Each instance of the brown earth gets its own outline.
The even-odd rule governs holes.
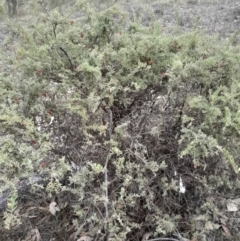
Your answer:
[[[189,31],[197,28],[198,29],[204,31],[209,34],[218,34],[222,38],[228,38],[232,36],[235,32],[240,30],[240,1],[236,0],[220,0],[216,1],[198,0],[189,0],[182,2],[176,0],[174,1],[169,1],[169,3],[160,3],[163,1],[154,1],[151,3],[125,3],[119,4],[129,11],[131,15],[135,12],[137,16],[143,15],[143,24],[148,24],[151,18],[146,14],[147,10],[147,6],[155,15],[157,20],[167,31],[171,31],[171,29],[175,29],[175,31],[178,26],[178,30]]]

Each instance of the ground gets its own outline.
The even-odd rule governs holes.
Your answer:
[[[124,8],[131,12],[137,12],[138,14],[144,12],[144,8],[146,11],[146,6],[149,6],[153,11],[156,17],[156,19],[165,29],[170,28],[170,29],[174,28],[178,26],[180,30],[188,31],[197,28],[197,29],[205,31],[210,34],[216,34],[223,38],[227,38],[231,37],[234,33],[240,29],[240,1],[236,0],[220,0],[216,1],[206,0],[194,0],[180,1],[176,0],[174,1],[167,1],[170,3],[160,3],[163,1],[149,1],[150,3],[146,3],[146,1],[142,1],[142,4],[136,3],[133,4],[129,3],[123,3]],[[145,24],[149,21],[149,17],[142,18]]]
[[[138,16],[143,15],[144,12],[143,23],[147,24],[151,18],[145,14],[150,9],[155,15],[157,21],[168,31],[178,26],[180,30],[188,31],[196,28],[205,31],[210,34],[216,34],[223,38],[230,38],[234,33],[240,29],[240,1],[236,0],[161,0],[157,1],[145,0],[134,1],[126,0],[116,0],[115,2],[119,4],[132,15],[134,13]],[[23,4],[18,11],[18,15],[12,21],[18,21],[26,12]],[[0,35],[0,39],[4,39],[5,31],[1,30]],[[110,1],[107,5],[108,6],[112,5],[114,1]],[[101,4],[101,6],[106,6],[105,4]]]

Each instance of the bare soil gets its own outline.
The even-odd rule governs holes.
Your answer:
[[[150,1],[153,3],[146,3],[146,1],[141,1],[144,3],[137,2],[139,3],[120,3],[132,16],[134,12],[138,16],[143,16],[143,23],[148,24],[150,20],[149,14],[146,14],[149,8],[155,15],[156,19],[163,27],[167,32],[171,31],[177,27],[180,30],[186,31],[190,31],[194,29],[198,29],[204,31],[208,34],[217,34],[221,38],[228,38],[240,30],[240,1],[236,0],[215,0],[210,1],[204,0],[188,0],[183,2],[175,0],[176,1],[169,1],[169,3],[162,3],[162,1]],[[239,42],[239,39],[236,40]]]
[[[155,1],[149,0],[115,0],[114,2],[118,4],[131,15],[130,17],[136,16],[142,19],[142,23],[145,25],[149,24],[150,20],[149,13],[153,13],[156,19],[166,32],[173,32],[177,29],[183,31],[190,31],[194,29],[198,29],[207,33],[208,34],[214,34],[219,35],[220,38],[229,38],[234,34],[240,30],[240,0],[165,0],[159,0]],[[27,13],[24,5],[21,5],[18,10],[18,15],[12,20],[18,22]],[[113,0],[111,2],[99,4],[94,1],[96,7],[99,8],[109,7],[113,4]],[[1,26],[0,31],[0,39],[2,40],[6,33]],[[240,38],[236,37],[236,42],[239,42]]]

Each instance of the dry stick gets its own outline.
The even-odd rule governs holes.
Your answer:
[[[76,239],[79,234],[82,230],[86,223],[84,220],[84,223],[79,227],[75,233],[74,238]]]
[[[104,174],[105,190],[105,199],[106,199],[104,203],[105,209],[105,221],[108,222],[109,215],[108,208],[109,199],[108,198],[108,171],[107,167],[108,169],[108,164],[110,157],[110,149],[106,159],[104,169]],[[109,129],[108,127],[109,133],[109,140],[111,139],[112,131],[112,110],[111,112],[110,108],[106,108],[109,114]]]
[[[146,241],[181,241],[181,240],[173,238],[157,238],[148,240]]]
[[[44,4],[42,0],[37,2],[42,6],[42,7],[49,17],[50,17],[49,11],[47,9]],[[56,39],[56,32],[57,22],[54,21],[52,24],[54,36]]]
[[[104,174],[105,188],[105,199],[106,199],[104,203],[105,209],[105,221],[108,221],[109,216],[108,211],[108,202],[109,204],[108,195],[108,176],[107,172],[108,172],[107,168],[110,156],[110,153],[108,153],[105,164],[104,170]]]
[[[109,149],[105,163],[104,169],[104,173],[105,191],[105,200],[104,204],[105,208],[105,225],[106,239],[106,241],[109,234],[108,229],[108,221],[109,217],[108,206],[109,201],[108,194],[108,165],[111,154],[111,145],[110,143]],[[109,133],[109,140],[111,140],[112,130],[113,125],[112,116],[112,112],[110,108],[106,108],[109,114],[109,125],[108,129]]]
[[[39,0],[41,1],[38,1],[38,2],[42,7],[47,14],[49,16],[50,16],[49,12],[45,6],[46,5],[42,2],[44,1]]]
[[[74,67],[72,62],[68,54],[65,50],[65,49],[62,48],[62,47],[58,48],[64,53],[68,60],[71,66],[71,69],[73,72],[74,68]]]

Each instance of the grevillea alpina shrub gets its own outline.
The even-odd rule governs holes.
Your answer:
[[[1,160],[2,172],[1,181],[4,187],[15,187],[21,179],[41,173],[48,175],[48,183],[43,188],[50,200],[67,191],[74,195],[74,202],[70,200],[68,206],[75,209],[75,217],[72,221],[77,235],[78,226],[84,225],[79,232],[84,232],[98,240],[141,240],[146,233],[151,233],[151,237],[172,236],[177,230],[185,237],[205,240],[208,235],[217,235],[221,226],[227,194],[237,192],[240,184],[238,180],[239,106],[238,84],[239,74],[239,47],[233,47],[227,42],[218,42],[216,38],[207,37],[195,31],[191,33],[174,36],[165,35],[161,27],[152,19],[148,26],[143,26],[139,20],[130,21],[127,15],[115,5],[101,12],[94,9],[85,1],[77,1],[71,11],[79,13],[79,17],[74,19],[61,15],[56,11],[38,15],[31,26],[12,25],[13,32],[17,33],[13,64],[11,70],[5,69],[1,77]],[[11,221],[26,222],[24,218],[13,214],[16,207],[16,192],[9,201],[9,208],[5,215],[5,223],[10,229]],[[64,204],[55,215],[63,215]],[[37,221],[33,220],[32,225],[37,225]]]

